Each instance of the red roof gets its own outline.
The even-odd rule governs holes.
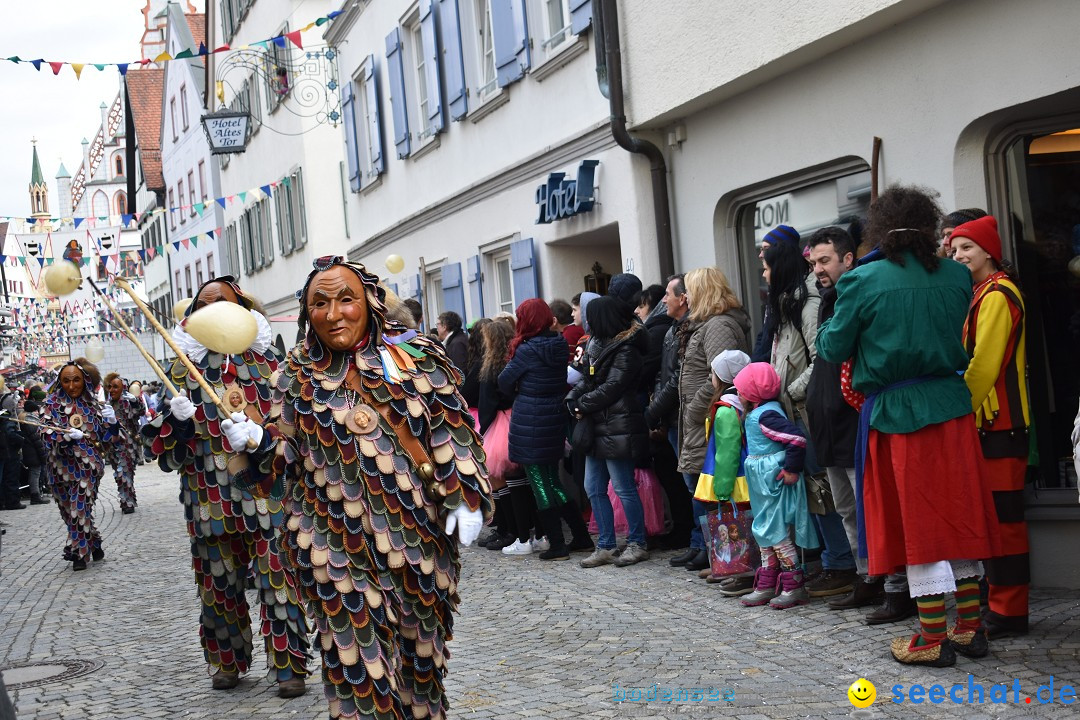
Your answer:
[[[195,42],[195,46],[192,50],[197,50],[199,43],[206,43],[205,18],[205,14],[200,14],[190,13],[185,15],[191,34]]]
[[[136,131],[136,135],[144,176],[148,187],[153,190],[165,189],[161,166],[160,138],[164,69],[129,69],[126,76],[127,91]]]

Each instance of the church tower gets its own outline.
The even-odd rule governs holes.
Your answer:
[[[44,179],[41,169],[35,140],[32,140],[33,148],[32,171],[31,181],[29,185],[29,190],[31,205],[31,218],[36,220],[32,227],[32,232],[44,232],[49,229],[48,222],[51,217],[48,204],[48,187]]]

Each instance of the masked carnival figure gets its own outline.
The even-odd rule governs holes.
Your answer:
[[[104,558],[101,537],[93,522],[93,511],[101,479],[105,469],[105,459],[114,451],[110,446],[121,441],[120,430],[113,408],[96,400],[96,392],[101,380],[98,368],[84,358],[79,358],[63,365],[44,402],[43,421],[57,430],[42,430],[42,439],[46,452],[46,466],[50,488],[68,532],[68,542],[64,550],[64,558],[72,562],[72,569],[77,571],[86,569],[89,557],[98,562]]]
[[[300,294],[300,326],[304,337],[275,379],[275,400],[267,429],[238,414],[222,425],[234,444],[256,439],[260,447],[250,452],[247,480],[272,495],[285,494],[287,504],[286,549],[314,613],[323,657],[323,677],[331,718],[444,718],[448,707],[444,687],[453,612],[458,605],[459,544],[470,545],[493,509],[482,447],[457,387],[462,379],[439,345],[386,316],[385,291],[363,266],[332,257],[319,259]]]
[[[152,442],[152,452],[163,470],[180,472],[181,499],[191,543],[192,563],[202,604],[200,638],[215,689],[232,689],[251,665],[253,649],[249,607],[244,590],[252,583],[259,594],[261,631],[264,638],[270,679],[278,681],[280,697],[295,697],[304,693],[309,649],[307,620],[298,599],[294,574],[286,568],[279,547],[279,531],[283,518],[281,501],[254,497],[231,480],[227,466],[232,449],[222,432],[218,408],[179,359],[169,371],[174,385],[188,395],[172,398],[168,411],[142,427],[143,436]],[[253,313],[259,331],[251,347],[240,355],[224,355],[208,350],[180,327],[174,331],[174,340],[227,405],[256,417],[265,417],[270,410],[271,394],[270,378],[281,358],[272,343],[269,323],[230,276],[222,276],[201,285],[187,314],[214,302],[235,302]]]
[[[112,408],[117,418],[120,430],[120,440],[112,446],[109,460],[113,469],[123,514],[133,514],[137,503],[134,483],[135,469],[142,451],[139,421],[141,414],[138,400],[125,390],[125,381],[115,372],[105,376],[105,389],[108,403]]]

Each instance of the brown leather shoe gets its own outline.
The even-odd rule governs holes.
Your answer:
[[[832,598],[826,602],[831,609],[848,609],[879,605],[884,599],[884,583],[880,581],[869,583],[858,577],[855,582],[853,591],[844,596],[837,598]]]
[[[287,680],[279,681],[278,696],[281,698],[296,698],[306,693],[306,686],[304,677],[295,676]]]
[[[212,688],[216,690],[225,690],[235,688],[239,682],[239,672],[227,672],[220,670],[212,676]]]
[[[711,566],[699,571],[698,576],[699,578],[706,579],[711,575]]]

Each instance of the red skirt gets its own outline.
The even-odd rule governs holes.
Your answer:
[[[905,434],[891,434],[870,430],[864,476],[863,499],[870,575],[884,575],[903,570],[905,566],[949,560],[976,560],[1000,555],[999,528],[977,431],[971,414]]]

